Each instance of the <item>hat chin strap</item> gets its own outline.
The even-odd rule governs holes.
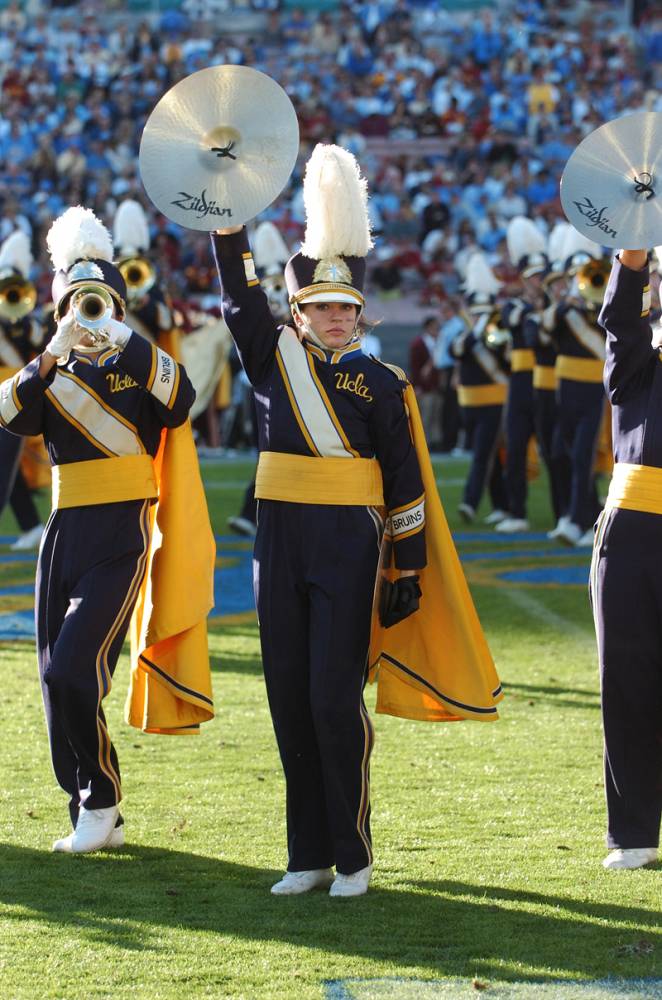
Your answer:
[[[300,319],[303,329],[305,338],[309,340],[317,346],[326,351],[331,350],[316,334],[313,329],[309,319],[306,315],[301,312],[298,303],[294,303],[292,307],[293,313]],[[346,341],[342,346],[344,348],[354,339],[357,334],[358,328],[358,323],[361,313],[357,314],[357,323]]]

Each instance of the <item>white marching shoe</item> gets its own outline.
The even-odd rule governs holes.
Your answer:
[[[634,849],[618,849],[612,850],[608,856],[602,862],[604,868],[608,870],[629,869],[636,869],[648,864],[655,863],[658,859],[658,848],[636,848]]]
[[[366,867],[349,875],[337,873],[329,892],[329,895],[333,897],[353,897],[362,895],[367,892],[373,868],[372,863]]]
[[[317,888],[325,889],[330,886],[333,880],[333,874],[330,868],[325,869],[307,870],[295,872],[286,872],[282,879],[271,887],[271,893],[275,895],[295,895],[305,893]]]
[[[89,810],[81,806],[76,829],[69,836],[55,841],[52,848],[53,852],[74,853],[88,853],[110,846],[122,846],[124,842],[124,833],[123,826],[115,827],[119,812],[118,806],[94,810]]]
[[[529,531],[529,521],[523,518],[515,518],[509,516],[497,523],[495,529],[496,532],[504,533],[508,534]]]
[[[550,540],[554,540],[558,538],[560,534],[570,522],[570,518],[566,515],[559,518],[555,527],[547,533],[546,537]]]
[[[496,509],[484,518],[484,523],[488,525],[495,525],[509,518],[507,512],[500,509]]]
[[[239,516],[228,517],[227,525],[236,534],[248,537],[255,537],[257,532],[257,528],[256,524],[246,518]]]
[[[578,546],[584,533],[580,526],[569,520],[562,526],[556,529],[555,535],[555,539],[565,544],[572,546]]]
[[[577,547],[592,547],[594,540],[594,532],[593,528],[590,528],[582,535],[577,543]]]
[[[15,542],[10,547],[10,551],[28,551],[38,548],[45,528],[44,523],[40,523],[33,528],[19,536]]]

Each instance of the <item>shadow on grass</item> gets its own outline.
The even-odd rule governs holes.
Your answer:
[[[276,898],[269,895],[269,887],[279,873],[176,850],[129,846],[117,852],[81,857],[52,854],[0,843],[0,898],[5,922],[16,920],[18,934],[22,923],[36,920],[58,932],[74,931],[94,941],[123,948],[157,951],[173,947],[163,942],[164,929],[201,930],[243,940],[281,942],[351,956],[397,962],[404,973],[409,968],[451,975],[477,974],[502,978],[527,978],[535,968],[537,977],[556,978],[562,973],[589,977],[607,974],[650,976],[660,972],[659,912],[643,908],[586,902],[557,895],[479,886],[453,881],[419,881],[394,889],[372,888],[368,896],[350,901],[331,900],[325,893],[312,893],[304,897]],[[637,959],[627,949],[627,942],[642,939],[654,940],[652,951]]]
[[[562,686],[513,683],[504,681],[503,685],[505,694],[515,694],[527,698],[535,698],[536,700],[547,701],[555,705],[561,705],[571,708],[585,708],[599,710],[600,706],[600,696],[598,691],[566,687]]]
[[[216,630],[210,633],[209,641],[210,655],[210,665],[213,672],[259,675],[263,673],[259,643],[257,639],[257,625],[254,621],[249,623],[233,625],[224,625],[221,630]],[[246,650],[241,649],[241,639],[251,640],[246,645]]]

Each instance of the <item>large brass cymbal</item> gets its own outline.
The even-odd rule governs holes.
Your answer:
[[[299,147],[299,128],[293,105],[284,90],[266,74],[244,66],[220,65],[195,72],[171,88],[158,102],[145,125],[140,145],[139,162],[141,177],[148,196],[161,213],[184,228],[206,231],[245,223],[272,203],[285,186],[295,165]]]
[[[569,222],[582,234],[602,245],[622,249],[647,249],[662,242],[662,112],[638,112],[612,120],[589,134],[580,144],[568,160],[561,179],[561,202]]]

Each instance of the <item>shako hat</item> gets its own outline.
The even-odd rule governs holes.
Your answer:
[[[109,232],[91,210],[78,205],[68,209],[53,223],[47,235],[46,240],[55,272],[52,284],[52,298],[55,305],[55,320],[60,319],[70,296],[76,289],[86,285],[103,285],[118,305],[123,317],[127,293],[125,281],[120,271],[113,263],[113,243]]]
[[[360,314],[364,306],[365,257],[373,245],[367,209],[367,181],[361,176],[359,165],[351,153],[339,146],[317,144],[307,164],[303,188],[306,223],[305,238],[300,251],[290,258],[284,269],[290,303],[294,309],[311,302],[348,302],[357,306]]]
[[[545,273],[548,267],[548,259],[546,253],[546,242],[542,232],[531,219],[520,215],[512,218],[507,227],[506,238],[509,255],[511,262],[517,269],[522,277],[526,278]]]
[[[22,279],[27,279],[33,263],[29,237],[23,230],[17,229],[6,238],[0,247],[0,281],[14,275]]]
[[[133,199],[125,199],[118,207],[113,220],[113,242],[120,260],[146,254],[150,247],[150,237],[149,226],[146,214],[141,204]]]

